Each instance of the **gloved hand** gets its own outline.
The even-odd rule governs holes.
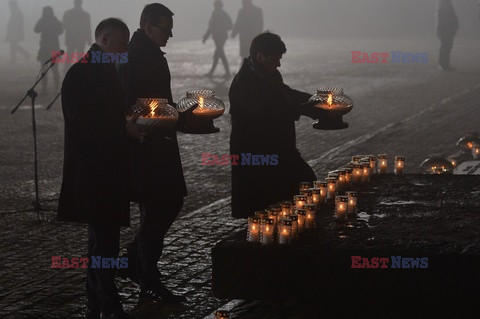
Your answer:
[[[191,108],[184,112],[179,113],[179,120],[177,126],[181,128],[186,127],[194,129],[200,127],[201,127],[206,124],[209,120],[207,119],[196,116],[193,112],[198,106],[198,103],[194,105]]]

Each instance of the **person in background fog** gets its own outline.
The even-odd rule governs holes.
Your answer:
[[[453,46],[454,39],[455,35],[459,28],[459,24],[457,16],[451,0],[440,0],[438,5],[437,14],[437,35],[440,39],[441,42],[439,56],[439,62],[440,68],[444,71],[451,71],[455,69],[450,66],[450,57]]]
[[[74,8],[66,11],[63,17],[62,23],[65,30],[65,38],[66,50],[69,55],[73,53],[78,53],[83,55],[86,46],[87,46],[91,43],[92,37],[90,15],[82,9],[83,0],[74,0]]]
[[[243,7],[239,11],[238,16],[231,35],[233,39],[238,33],[240,38],[240,56],[244,59],[250,55],[249,51],[250,45],[254,37],[261,33],[263,30],[263,10],[257,7],[252,4],[252,0],[242,0]]]
[[[232,29],[233,25],[231,17],[228,14],[223,8],[223,2],[220,0],[216,0],[214,3],[214,10],[210,19],[209,23],[209,27],[207,31],[203,37],[203,42],[204,44],[211,35],[215,43],[216,48],[214,53],[212,66],[210,70],[207,74],[207,76],[211,77],[215,70],[218,63],[219,59],[221,59],[224,66],[225,72],[225,77],[230,77],[230,71],[228,61],[224,50],[224,46],[228,37],[228,31]]]
[[[35,33],[40,33],[41,38],[39,51],[36,59],[42,64],[47,60],[52,57],[52,52],[60,50],[59,37],[63,32],[63,28],[61,23],[54,14],[53,8],[49,6],[44,6],[42,16],[34,28]],[[52,69],[54,81],[55,89],[57,92],[60,87],[60,78],[57,64],[54,64]],[[42,83],[43,92],[46,92],[47,84],[47,77],[45,77]]]
[[[11,15],[10,16],[7,25],[6,42],[10,43],[10,53],[11,63],[16,63],[17,53],[22,54],[27,60],[31,55],[19,44],[24,38],[24,22],[23,15],[21,11],[18,6],[17,1],[10,1],[9,6]]]

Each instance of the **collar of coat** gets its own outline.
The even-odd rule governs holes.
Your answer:
[[[134,33],[131,39],[130,44],[130,48],[136,48],[134,49],[153,51],[162,55],[162,56],[166,54],[149,38],[144,30],[139,28]]]
[[[250,56],[250,57],[246,58],[244,62],[244,64],[248,69],[256,74],[260,78],[264,80],[266,80],[270,82],[279,84],[283,83],[283,78],[281,74],[277,69],[274,74],[270,74],[266,72],[262,66],[262,65],[257,62]]]

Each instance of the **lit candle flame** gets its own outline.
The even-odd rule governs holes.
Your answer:
[[[150,112],[149,117],[153,118],[154,116],[155,118],[155,112],[159,105],[158,101],[156,100],[154,100],[149,103]]]
[[[199,103],[198,107],[199,109],[203,109],[204,107],[204,97],[200,96],[199,99]]]
[[[333,96],[334,95],[330,94],[328,96],[327,102],[330,108],[332,106],[333,102]]]

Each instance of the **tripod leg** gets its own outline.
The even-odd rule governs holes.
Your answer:
[[[34,172],[35,194],[35,200],[33,204],[34,208],[34,209],[37,213],[37,218],[40,219],[39,216],[39,212],[41,209],[39,202],[38,179],[38,174],[37,151],[37,146],[36,123],[35,108],[35,104],[36,92],[33,91],[31,94],[31,98],[32,104],[31,108],[32,122],[33,135],[34,149]]]

